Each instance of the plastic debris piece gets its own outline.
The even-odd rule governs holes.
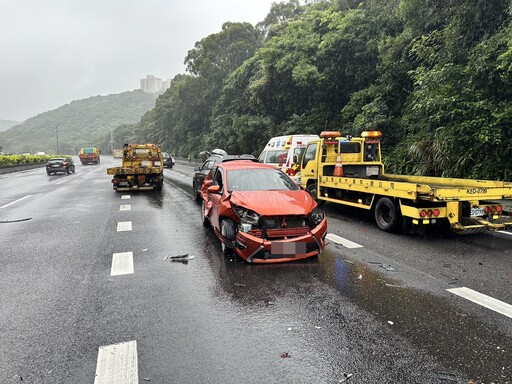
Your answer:
[[[291,358],[291,355],[287,352],[285,352],[281,354],[281,358]]]
[[[351,373],[345,373],[342,375],[345,377],[338,382],[341,383],[346,382],[352,378],[353,374]]]
[[[358,275],[357,279],[358,278],[360,280],[362,280],[363,275],[362,274]]]
[[[165,260],[174,261],[186,261],[194,259],[195,256],[194,255],[185,254],[183,255],[171,256],[167,256],[163,259]]]
[[[393,321],[389,321],[387,322],[391,325],[394,325]]]

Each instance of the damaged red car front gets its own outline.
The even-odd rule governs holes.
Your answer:
[[[235,253],[245,261],[253,263],[272,263],[298,260],[318,256],[324,250],[327,225],[325,215],[308,193],[297,186],[289,176],[272,166],[245,160],[239,160],[220,164],[213,169],[203,183],[201,213],[204,225],[211,224],[222,245],[224,253]]]

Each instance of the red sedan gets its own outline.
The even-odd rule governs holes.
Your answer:
[[[204,225],[211,224],[222,245],[223,252],[229,254],[234,252],[245,261],[252,263],[273,263],[299,260],[319,255],[324,250],[327,225],[325,215],[308,193],[295,184],[291,178],[273,166],[247,160],[236,160],[217,164],[204,181],[201,192],[202,199],[201,216]]]

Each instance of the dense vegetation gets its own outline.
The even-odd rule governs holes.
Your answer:
[[[14,154],[43,152],[54,154],[57,150],[57,132],[59,143],[59,153],[77,154],[81,147],[98,147],[105,153],[110,153],[110,145],[111,131],[123,124],[136,123],[144,113],[155,106],[155,96],[139,90],[117,94],[91,97],[83,100],[75,101],[51,111],[40,114],[27,120],[21,124],[0,133],[0,151]],[[114,143],[117,147],[122,145],[121,138],[114,138]]]
[[[246,23],[224,23],[221,31],[198,41],[185,58],[188,74],[177,75],[166,93],[158,98],[154,109],[146,113],[138,123],[120,126],[115,132],[134,141],[158,143],[180,156],[195,155],[202,150],[219,146],[232,153],[252,153],[257,155],[269,137],[280,134],[299,133],[318,133],[324,130],[339,130],[343,133],[356,135],[362,131],[378,129],[383,132],[383,144],[388,172],[443,176],[500,179],[510,179],[512,174],[512,87],[512,23],[509,0],[332,0],[301,6],[297,0],[286,3],[274,3],[266,19],[256,26]]]

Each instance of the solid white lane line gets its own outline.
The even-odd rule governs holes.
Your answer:
[[[115,253],[113,254],[111,270],[111,276],[116,276],[130,274],[134,274],[133,252],[124,252],[122,253]]]
[[[126,221],[124,222],[118,222],[117,225],[117,232],[124,231],[131,231],[132,229],[132,222],[130,221]]]
[[[136,340],[127,342],[99,347],[97,365],[94,384],[138,384],[138,374],[137,345]]]
[[[55,185],[61,184],[66,182],[70,180],[68,179],[63,179],[65,180],[61,180],[55,183]]]
[[[120,211],[130,211],[131,209],[131,205],[129,204],[125,205],[120,205]]]
[[[5,208],[16,203],[32,196],[33,195],[29,195],[25,196],[12,202],[7,204],[0,207],[0,209]]]
[[[330,234],[327,234],[326,239],[327,239],[343,246],[347,248],[353,249],[354,248],[362,248],[363,246],[358,244],[339,236],[332,234],[328,233]]]
[[[509,304],[496,299],[478,292],[465,287],[448,289],[447,291],[464,298],[469,300],[475,303],[511,318],[512,318],[512,305]]]
[[[496,232],[503,233],[509,235],[511,235],[512,237],[512,232],[502,231],[501,230]]]
[[[122,194],[121,199],[131,199],[131,195],[123,195]]]

